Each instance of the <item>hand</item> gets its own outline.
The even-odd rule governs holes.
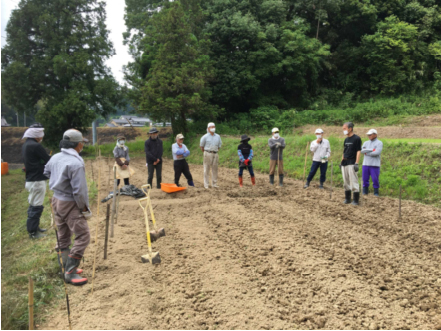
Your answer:
[[[247,158],[244,162],[245,165],[248,166],[250,162],[249,158],[248,160]]]
[[[82,212],[83,215],[86,219],[87,220],[91,218],[92,217],[92,213],[88,207],[85,207],[85,208]]]
[[[317,141],[317,143],[321,143],[321,142],[323,138],[318,138]]]
[[[342,168],[342,164],[339,164],[340,171]]]
[[[374,148],[373,151],[374,152],[377,150]]]
[[[160,159],[157,159],[156,163],[157,165],[160,161]]]
[[[183,158],[183,155],[177,155],[178,160],[179,159]]]
[[[359,166],[357,162],[354,166],[354,171],[357,172],[359,171]]]
[[[126,170],[127,169],[127,165],[122,165],[121,168],[122,170]]]

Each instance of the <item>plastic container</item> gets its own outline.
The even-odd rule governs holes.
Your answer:
[[[175,184],[163,183],[161,183],[161,190],[167,193],[173,193],[185,190],[186,189],[188,188],[184,187],[179,187]]]
[[[9,169],[8,164],[7,162],[1,162],[1,175],[4,175],[8,174]]]

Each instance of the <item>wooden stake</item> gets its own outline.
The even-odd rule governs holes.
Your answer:
[[[114,236],[114,219],[116,211],[116,207],[117,189],[116,168],[116,166],[115,165],[113,169],[114,171],[114,187],[113,194],[112,211],[111,224],[110,237],[113,238]]]
[[[305,184],[306,169],[307,157],[309,142],[308,142],[306,146],[305,157],[304,169],[303,184]]]
[[[114,223],[117,224],[118,217],[119,211],[120,193],[119,195],[120,191],[117,196],[116,210],[115,219]]]
[[[99,213],[99,207],[100,203],[99,198],[99,194],[101,175],[101,170],[100,172],[101,166],[101,158],[99,154],[98,161],[98,184],[97,189],[98,187],[97,198],[97,214],[96,218],[95,235],[95,246],[94,255],[93,270],[92,279],[91,294],[93,294],[94,285],[94,281],[96,266],[96,258],[98,247],[98,243],[97,239],[98,233]],[[100,151],[99,149],[99,153],[100,155]]]
[[[28,298],[29,318],[29,330],[34,330],[34,315],[33,317],[34,311],[33,313],[34,298],[33,281],[31,277],[29,275],[29,281]]]
[[[331,183],[330,196],[331,201],[332,199],[333,183],[333,163],[331,160]]]
[[[105,237],[104,250],[104,257],[105,261],[107,259],[107,255],[108,239],[109,226],[110,214],[110,204],[107,204],[106,221]]]
[[[402,191],[402,187],[400,183],[399,198],[399,219],[400,221],[402,216],[401,211],[401,205]]]

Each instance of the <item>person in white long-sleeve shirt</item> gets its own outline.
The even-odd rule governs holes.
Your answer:
[[[326,180],[326,175],[328,164],[328,159],[331,155],[331,151],[330,144],[328,140],[323,138],[324,131],[318,127],[315,132],[317,139],[312,142],[310,146],[310,150],[314,153],[313,156],[313,162],[304,188],[308,188],[310,185],[310,183],[320,167],[320,184],[319,188],[324,189],[323,185]]]

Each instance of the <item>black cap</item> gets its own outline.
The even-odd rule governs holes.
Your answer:
[[[156,133],[160,132],[155,128],[157,127],[153,127],[149,130],[149,134]]]

